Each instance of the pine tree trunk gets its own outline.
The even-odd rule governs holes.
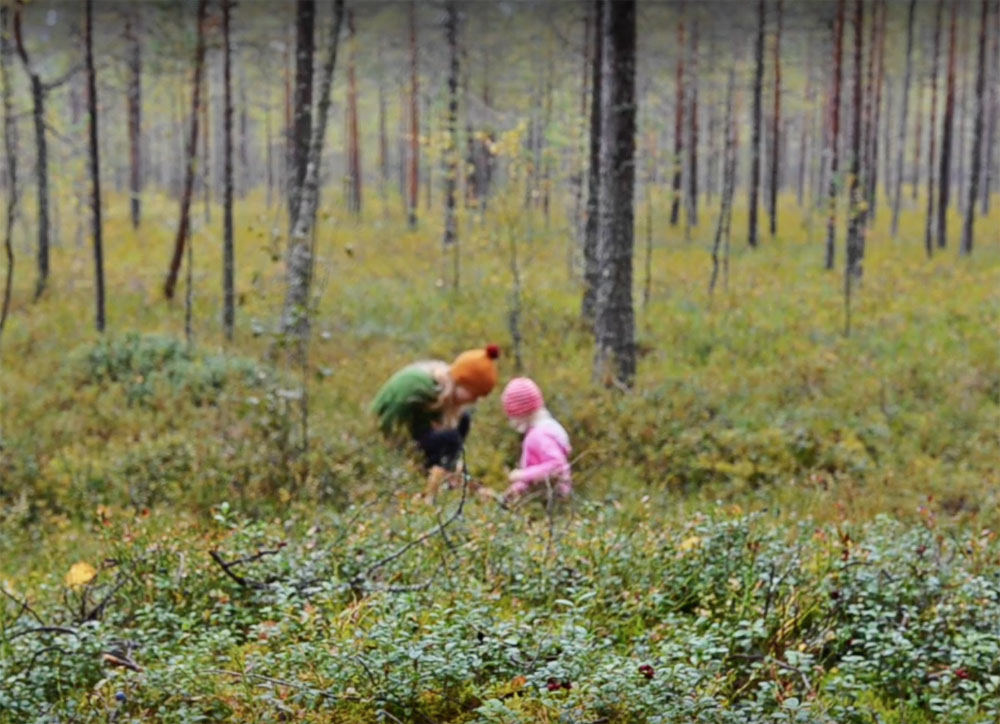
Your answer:
[[[599,189],[600,181],[600,165],[602,130],[602,65],[604,34],[603,24],[604,0],[594,0],[594,37],[592,67],[589,161],[588,174],[588,193],[583,253],[584,261],[584,288],[581,315],[586,322],[593,322],[596,314],[596,296],[600,272],[598,257]]]
[[[676,50],[677,54],[675,106],[673,177],[673,194],[670,218],[670,226],[676,226],[679,220],[682,183],[683,155],[683,128],[685,99],[684,76],[685,30],[683,16],[678,21],[678,31]]]
[[[230,25],[232,4],[231,0],[221,0],[222,6],[223,52],[223,87],[224,101],[223,124],[223,146],[224,152],[223,175],[224,192],[223,197],[223,298],[224,302],[223,317],[224,332],[227,340],[232,341],[235,316],[234,282],[233,195],[233,154],[232,125],[233,109],[231,93],[231,52]]]
[[[978,56],[975,93],[976,109],[974,124],[967,204],[961,246],[961,255],[968,255],[972,253],[974,238],[974,224],[975,208],[978,201],[978,189],[982,160],[982,148],[985,117],[985,76],[987,35],[986,30],[989,19],[989,0],[981,0],[981,15],[979,31]]]
[[[186,161],[184,180],[180,203],[180,217],[172,255],[164,288],[164,293],[167,299],[173,299],[182,259],[190,228],[190,208],[194,182],[196,153],[201,99],[202,82],[205,54],[205,21],[207,13],[207,0],[199,0],[197,11],[197,36],[192,85],[192,101],[188,141],[185,155]]]
[[[934,165],[937,160],[936,145],[937,88],[941,35],[941,30],[944,0],[938,0],[936,9],[933,48],[931,82],[931,102],[929,122],[929,150],[927,162],[928,187],[927,208],[925,223],[925,250],[929,259],[932,255],[934,246],[933,235],[935,212],[934,202],[935,192],[935,176]]]
[[[22,35],[21,18],[23,5],[19,3],[15,5],[14,20],[14,34],[17,50],[26,74],[30,80],[32,103],[32,114],[34,122],[36,149],[36,161],[35,165],[37,201],[37,225],[38,241],[36,257],[37,275],[34,296],[35,302],[39,299],[46,288],[49,272],[49,196],[47,140],[45,122],[45,110],[46,92],[39,74],[33,69],[25,48]]]
[[[868,202],[865,218],[868,225],[874,221],[877,210],[880,149],[880,137],[882,105],[882,92],[884,80],[884,61],[886,10],[886,0],[880,0],[876,5],[873,19],[875,40],[869,52],[876,56],[875,67],[876,71],[873,104],[873,115],[870,140],[870,156],[869,169],[866,174],[868,186],[867,198]]]
[[[783,0],[777,0],[776,6],[777,14],[777,27],[773,52],[774,74],[774,102],[772,122],[772,138],[769,195],[770,233],[773,237],[777,230],[777,200],[780,172],[780,159],[779,150],[781,146],[781,101],[782,85],[780,54],[783,20]]]
[[[455,212],[456,202],[455,198],[458,172],[458,138],[457,129],[459,64],[457,35],[458,31],[458,12],[456,0],[447,0],[445,30],[449,54],[448,89],[447,133],[448,139],[445,151],[445,184],[444,193],[445,209],[444,220],[443,253],[446,260],[448,253],[452,254],[453,265],[451,285],[453,290],[457,290],[459,285],[459,252]]]
[[[846,0],[838,0],[837,11],[834,26],[833,55],[833,91],[830,115],[830,159],[827,228],[825,266],[826,270],[833,270],[835,261],[836,217],[838,189],[840,181],[838,177],[839,169],[839,160],[838,147],[840,132],[840,115],[842,84],[843,54],[842,50]]]
[[[699,79],[698,75],[699,29],[697,17],[692,20],[690,57],[688,92],[689,100],[688,125],[689,129],[688,136],[687,216],[688,237],[690,227],[698,224],[698,145],[699,141],[698,114],[698,91]]]
[[[911,172],[909,178],[911,189],[911,200],[915,202],[918,200],[918,190],[921,177],[922,144],[923,134],[923,110],[926,104],[924,100],[925,91],[924,84],[918,84],[917,101],[915,111],[915,119],[916,127],[915,129],[914,148]]]
[[[319,201],[319,180],[323,145],[330,103],[331,87],[344,11],[344,0],[333,0],[333,19],[327,44],[327,55],[323,66],[319,85],[320,97],[313,122],[306,170],[299,201],[299,208],[295,215],[296,222],[292,232],[287,267],[287,288],[283,307],[281,327],[282,333],[293,338],[293,355],[299,362],[304,361],[309,331],[309,303],[314,264],[314,241],[315,223]]]
[[[89,164],[91,180],[91,192],[93,247],[95,270],[96,310],[96,330],[103,333],[106,325],[105,316],[105,298],[103,252],[103,230],[101,208],[100,168],[99,164],[98,127],[96,77],[93,55],[93,0],[85,0],[85,58],[88,96]]]
[[[10,76],[11,57],[13,52],[10,43],[10,10],[6,4],[0,7],[0,82],[2,86],[3,128],[7,189],[4,243],[6,262],[6,270],[2,304],[0,304],[0,337],[3,332],[10,308],[15,260],[12,238],[19,194],[17,170],[17,128],[13,110],[12,94],[12,80]]]
[[[377,47],[378,99],[378,127],[379,139],[378,144],[379,188],[380,196],[385,197],[389,178],[389,156],[386,117],[385,78],[383,52],[383,45],[380,38]]]
[[[997,158],[997,148],[998,122],[1000,122],[1000,0],[995,0],[994,5],[991,60],[990,65],[992,74],[989,93],[989,112],[987,124],[986,139],[985,164],[981,208],[982,215],[986,216],[990,213],[991,197],[995,180],[1000,167],[1000,162]]]
[[[611,0],[607,0],[602,21],[604,30],[602,108],[602,139],[600,159],[600,213],[598,255],[601,270],[597,293],[595,329],[596,350],[594,368],[594,379],[627,388],[633,385],[636,369],[636,355],[632,288],[634,200],[636,104],[635,88],[636,52],[636,0],[618,0],[611,8]]]
[[[348,143],[348,209],[356,215],[360,214],[362,206],[362,187],[357,103],[358,95],[355,70],[356,40],[353,9],[347,8],[346,15],[348,38],[347,89]]]
[[[763,0],[758,0],[758,17],[755,47],[755,69],[753,89],[753,107],[750,174],[748,243],[754,249],[758,244],[758,207],[760,180],[762,108],[762,87],[764,58],[765,5]]]
[[[966,152],[965,148],[969,113],[967,103],[968,99],[967,86],[968,71],[967,62],[968,54],[965,50],[968,45],[967,24],[964,11],[960,18],[960,25],[958,31],[959,43],[962,50],[959,54],[956,85],[956,128],[954,133],[955,143],[953,166],[958,166],[952,170],[956,187],[955,207],[960,211],[964,208],[966,196]]]
[[[135,5],[126,12],[125,36],[127,41],[128,77],[127,97],[130,168],[129,181],[131,222],[134,229],[138,229],[141,218],[141,198],[142,186],[141,153],[141,49],[140,37],[142,30],[140,19],[141,6]]]
[[[863,0],[855,0],[855,8],[853,20],[854,32],[854,75],[852,117],[852,148],[850,194],[850,209],[846,248],[846,257],[844,281],[845,301],[845,334],[850,334],[851,316],[851,298],[854,279],[860,277],[860,267],[861,259],[860,246],[863,224],[864,191],[861,184],[862,155],[864,137],[862,123],[863,86],[862,71],[863,27]]]
[[[420,175],[419,170],[419,100],[417,38],[416,19],[417,9],[416,0],[411,0],[409,12],[410,70],[410,111],[409,156],[408,223],[411,228],[415,228],[417,221],[417,210],[419,198]]]
[[[289,183],[288,195],[290,228],[294,228],[296,220],[295,216],[299,207],[299,200],[305,175],[311,135],[315,39],[315,0],[296,0],[296,24],[295,76],[292,102],[294,118],[290,143]]]
[[[238,184],[234,184],[234,191],[242,199],[249,189],[257,186],[254,182],[256,176],[250,166],[249,153],[249,106],[246,93],[246,81],[244,64],[237,62],[239,91],[240,116],[239,121],[239,169],[238,176],[242,181]],[[269,121],[270,105],[269,88],[264,102],[267,107],[268,121],[267,141],[270,145]],[[271,171],[269,167],[267,174],[269,179]]]
[[[947,244],[947,211],[949,203],[951,159],[953,136],[955,93],[956,27],[956,4],[952,2],[949,29],[949,44],[944,113],[939,173],[938,177],[939,187],[939,194],[937,222],[937,248],[945,248]]]
[[[892,238],[896,238],[898,234],[899,220],[901,206],[903,167],[908,121],[909,99],[912,71],[913,32],[916,7],[916,0],[910,0],[908,12],[905,68],[903,86],[902,105],[897,142],[891,230]]]
[[[211,223],[211,175],[210,112],[210,89],[211,67],[203,70],[203,100],[201,104],[202,119],[201,128],[201,141],[202,159],[200,164],[204,217],[206,225]]]
[[[724,238],[728,246],[728,228],[731,217],[733,193],[735,185],[735,129],[733,109],[733,99],[735,80],[735,70],[731,67],[729,71],[727,83],[724,130],[723,174],[721,198],[721,207],[713,244],[712,255],[712,273],[710,279],[708,291],[710,296],[714,293],[720,267],[719,255],[721,244]]]

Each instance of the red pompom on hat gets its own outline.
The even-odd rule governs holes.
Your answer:
[[[524,377],[512,379],[506,386],[502,394],[502,402],[505,413],[509,418],[524,417],[544,407],[544,400],[541,390],[532,379]]]

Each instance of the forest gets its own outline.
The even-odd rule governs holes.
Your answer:
[[[0,724],[28,722],[740,723],[793,722],[908,724],[1000,721],[1000,0],[142,0],[0,0],[0,192]]]

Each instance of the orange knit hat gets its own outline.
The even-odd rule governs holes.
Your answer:
[[[488,395],[498,381],[498,375],[494,360],[500,356],[500,351],[498,346],[491,344],[485,348],[465,351],[458,356],[450,367],[450,373],[455,383],[466,388],[477,398]]]

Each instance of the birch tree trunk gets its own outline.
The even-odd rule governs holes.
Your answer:
[[[305,176],[303,182],[295,224],[292,231],[287,268],[287,285],[281,324],[282,333],[293,338],[294,355],[301,362],[304,358],[309,331],[309,301],[314,262],[314,239],[315,223],[319,201],[319,178],[325,132],[330,104],[331,87],[344,11],[344,0],[334,0],[327,54],[320,79],[320,96],[313,123]]]
[[[36,149],[36,161],[35,166],[37,201],[37,250],[36,254],[37,276],[34,295],[34,301],[38,300],[46,289],[49,272],[49,196],[47,139],[45,121],[45,112],[46,92],[40,76],[31,63],[23,41],[21,20],[23,4],[16,3],[13,21],[16,48],[31,86],[32,114],[34,122]]]
[[[985,100],[984,96],[986,55],[986,30],[989,19],[989,0],[981,0],[981,15],[979,31],[978,56],[975,93],[976,107],[973,135],[973,144],[971,156],[969,183],[961,248],[961,254],[965,256],[970,255],[973,249],[975,208],[978,201],[978,190],[982,159],[982,147],[985,116]]]
[[[296,0],[296,13],[295,76],[292,103],[293,122],[291,136],[288,140],[290,151],[288,194],[290,229],[294,228],[296,221],[295,216],[299,207],[299,200],[306,171],[311,135],[315,41],[315,0]]]

